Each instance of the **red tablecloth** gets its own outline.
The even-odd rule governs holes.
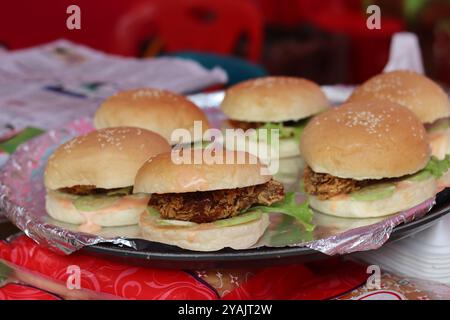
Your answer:
[[[0,261],[9,267],[6,283],[0,290],[0,299],[328,299],[337,297],[362,286],[367,279],[366,266],[353,262],[334,259],[312,263],[250,270],[240,270],[232,269],[185,271],[153,269],[131,266],[78,253],[67,256],[58,255],[36,244],[24,235],[8,243],[4,241],[0,242]],[[67,288],[67,283],[75,284],[72,271],[74,267],[80,270],[80,290]]]

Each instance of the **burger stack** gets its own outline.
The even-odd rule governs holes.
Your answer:
[[[425,76],[409,71],[396,71],[378,75],[370,79],[355,90],[348,101],[377,100],[396,102],[412,110],[425,126],[433,157],[428,166],[428,171],[437,177],[438,191],[450,185],[448,160],[450,152],[450,103],[447,95],[441,87]],[[434,226],[407,239],[388,244],[377,251],[360,254],[361,258],[371,263],[379,265],[398,274],[405,274],[411,277],[423,278],[429,280],[450,283],[450,239],[448,231],[450,224],[450,218],[446,216],[437,222]]]
[[[296,203],[292,194],[286,195],[282,184],[265,172],[265,165],[256,157],[244,151],[221,148],[212,150],[214,156],[244,160],[224,164],[195,161],[196,150],[204,151],[203,146],[195,144],[179,151],[171,148],[177,142],[172,139],[174,130],[182,129],[195,138],[195,122],[200,123],[203,130],[207,130],[210,125],[205,115],[198,107],[181,95],[156,89],[139,89],[119,93],[105,100],[95,115],[94,122],[97,130],[69,141],[58,148],[50,157],[45,172],[46,208],[49,215],[59,221],[79,225],[79,231],[93,233],[99,232],[102,227],[113,227],[139,224],[144,238],[192,250],[207,251],[217,250],[227,247],[238,249],[247,248],[255,244],[269,226],[269,212],[280,211],[303,218],[305,226],[309,227],[308,209]],[[193,162],[178,162],[187,155]],[[198,142],[193,139],[185,142]]]
[[[260,152],[257,154],[263,162],[278,161],[277,171],[273,173],[277,179],[282,182],[288,190],[298,190],[297,182],[305,165],[301,158],[299,144],[303,130],[310,119],[314,116],[330,108],[330,104],[320,86],[308,79],[280,76],[271,76],[244,81],[227,89],[220,108],[227,118],[224,127],[229,128],[247,130],[254,130],[255,134],[245,141],[245,148],[240,149],[249,152],[260,149],[265,145],[271,152],[266,155]],[[279,140],[272,139],[271,133],[273,129],[278,130],[279,134]],[[273,148],[275,141],[279,142],[277,150]],[[259,134],[265,130],[267,135]]]
[[[245,149],[222,147],[211,152],[215,156],[247,159],[244,163],[230,163],[224,164],[196,162],[194,150],[206,148],[193,138],[190,146],[177,153],[170,147],[178,144],[173,134],[175,129],[182,129],[194,135],[194,123],[201,123],[202,132],[211,127],[203,111],[183,96],[157,89],[139,89],[119,93],[103,102],[95,116],[96,131],[74,139],[58,148],[49,160],[45,174],[47,193],[46,205],[49,215],[58,220],[81,225],[81,231],[93,232],[101,227],[139,224],[143,237],[149,240],[174,245],[191,250],[212,251],[228,247],[239,249],[252,247],[262,237],[270,223],[267,213],[280,212],[297,218],[310,231],[312,210],[295,202],[295,195],[287,192],[275,175],[263,173],[269,159],[263,159]],[[257,132],[252,137],[254,143],[271,145],[274,140],[258,133],[263,129],[277,129],[279,134],[279,154],[282,177],[288,177],[289,182],[301,180],[293,189],[306,193],[310,209],[326,214],[346,218],[360,219],[386,216],[410,209],[433,197],[449,183],[450,153],[450,105],[444,91],[429,79],[411,72],[394,72],[375,77],[356,90],[347,102],[333,109],[318,85],[306,79],[287,77],[267,77],[244,82],[228,89],[220,108],[227,117],[225,127]],[[187,157],[192,160],[189,164],[177,161]]]
[[[300,146],[302,154],[307,165],[304,172],[303,185],[309,199],[310,206],[319,211],[334,216],[353,218],[364,218],[385,216],[412,208],[437,194],[437,185],[435,177],[427,172],[426,167],[430,160],[430,150],[425,129],[411,110],[394,103],[382,101],[348,103],[315,117],[305,128]]]

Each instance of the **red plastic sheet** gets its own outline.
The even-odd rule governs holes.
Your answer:
[[[25,236],[21,236],[10,242],[0,242],[0,260],[10,268],[5,286],[0,287],[0,299],[36,299],[41,300],[56,299],[221,299],[330,299],[346,293],[364,284],[367,278],[365,266],[352,262],[345,262],[335,259],[321,261],[304,265],[295,265],[266,268],[256,270],[236,269],[186,271],[153,269],[132,266],[94,257],[79,252],[68,256],[62,256],[41,247]],[[80,269],[80,289],[69,289],[66,284],[71,281],[70,265]]]

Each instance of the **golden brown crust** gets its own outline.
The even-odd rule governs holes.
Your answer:
[[[97,130],[71,140],[57,148],[48,161],[44,177],[44,181],[46,188],[54,190],[67,187],[80,186],[94,186],[98,188],[111,189],[132,186],[139,167],[150,157],[162,152],[170,151],[170,146],[164,138],[153,132],[143,129],[127,127],[117,127]]]
[[[110,127],[123,126],[139,127],[153,131],[163,136],[166,140],[171,141],[171,137],[172,131],[178,128],[183,128],[188,130],[193,134],[194,121],[202,121],[202,130],[205,131],[210,127],[209,122],[205,114],[193,103],[182,95],[163,90],[148,88],[146,89],[137,89],[120,92],[105,100],[95,114],[94,123],[97,129]]]
[[[317,84],[311,81],[302,78],[288,77],[263,77],[242,82],[229,88],[226,92],[225,97],[221,105],[221,109],[230,119],[251,122],[276,122],[302,119],[316,114],[329,108],[330,105],[325,95]]]
[[[423,123],[431,123],[438,119],[450,116],[450,102],[448,96],[440,86],[427,77],[411,71],[401,70],[377,75],[368,80],[356,89],[347,101],[352,102],[374,100],[385,100],[400,104],[412,110]]]
[[[300,146],[302,156],[314,172],[325,173],[342,178],[350,178],[358,180],[390,178],[414,173],[422,169],[430,159],[430,150],[425,129],[422,124],[410,110],[397,104],[385,101],[381,102],[370,102],[348,103],[317,116],[310,121],[304,130]]]
[[[242,159],[244,163],[238,165],[236,162],[229,164],[224,160],[222,164],[208,164],[202,157],[202,150],[196,149],[200,153],[193,153],[190,164],[182,163],[186,158],[182,155],[185,153],[178,154],[178,151],[169,152],[158,155],[150,159],[140,168],[135,181],[133,193],[178,193],[238,188],[265,183],[272,178],[269,174],[265,175],[263,169],[265,167],[256,157],[245,152],[224,150],[223,156],[217,157],[221,159]],[[198,164],[194,164],[194,156],[196,160]]]

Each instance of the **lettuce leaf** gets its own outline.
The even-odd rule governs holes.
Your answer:
[[[271,135],[272,131],[271,132],[272,129],[279,130],[279,138],[281,139],[285,139],[292,138],[296,140],[300,140],[301,135],[305,126],[305,123],[303,122],[295,126],[287,126],[282,123],[277,123],[270,122],[266,123],[257,129],[257,133],[258,139],[262,136],[261,135],[259,130],[263,129],[267,130],[267,141],[270,145],[272,139]]]
[[[309,206],[308,201],[301,204],[297,204],[294,192],[289,192],[285,195],[285,199],[270,206],[264,206],[260,205],[251,207],[250,210],[260,210],[267,213],[280,213],[288,215],[293,217],[305,227],[306,231],[310,231],[314,230],[315,226],[311,223],[313,215],[313,213]]]
[[[297,243],[308,242],[313,240],[313,231],[301,230],[295,223],[295,218],[287,215],[283,215],[281,220],[277,227],[277,231],[270,235],[270,243],[275,246],[283,246]]]
[[[432,156],[430,160],[424,169],[421,170],[420,173],[425,172],[427,172],[433,176],[433,177],[438,178],[442,177],[450,168],[450,155],[446,155],[444,159],[440,160],[433,156]]]

